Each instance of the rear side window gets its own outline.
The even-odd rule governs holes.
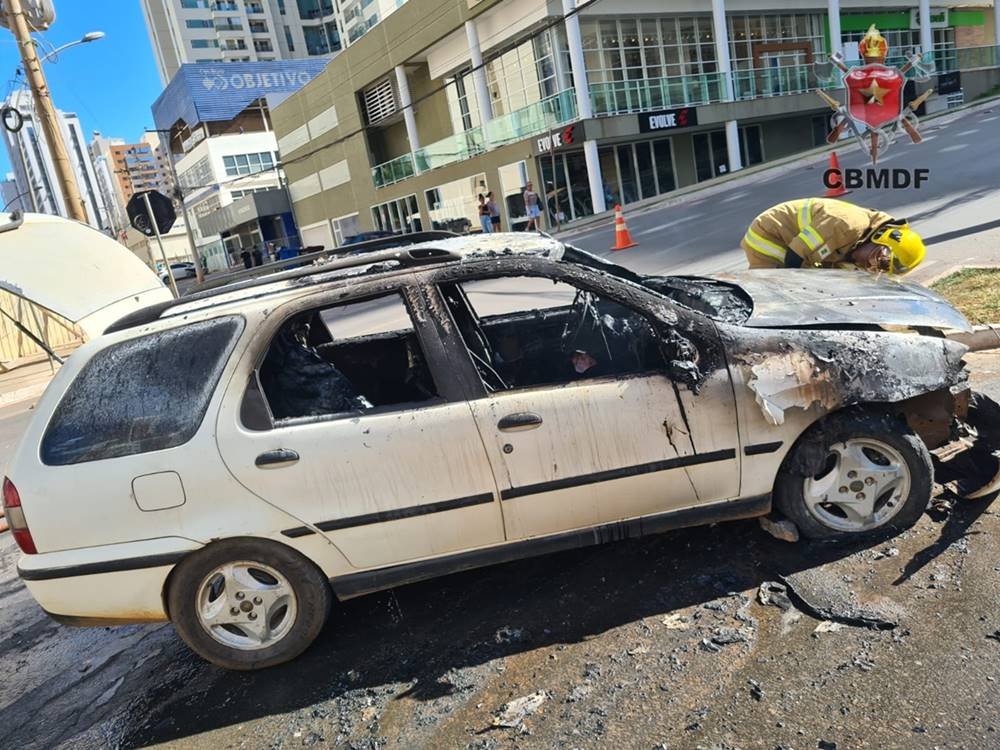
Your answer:
[[[121,342],[98,353],[84,367],[70,386],[54,413],[42,441],[41,455],[44,464],[58,466],[131,455],[179,446],[191,439],[202,422],[214,389],[243,326],[242,317],[228,317],[193,324]]]

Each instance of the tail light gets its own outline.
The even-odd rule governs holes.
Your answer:
[[[22,507],[19,494],[15,486],[6,476],[3,481],[2,491],[3,505],[8,522],[14,538],[21,550],[26,554],[37,554],[37,550],[26,521]]]

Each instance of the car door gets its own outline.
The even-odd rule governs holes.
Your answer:
[[[736,421],[729,375],[722,364],[702,381],[697,394],[674,380],[663,357],[658,324],[644,311],[618,302],[602,291],[599,297],[567,277],[560,285],[547,278],[466,279],[438,287],[484,381],[485,393],[470,403],[500,488],[507,539],[524,538],[670,511],[737,496],[740,487]],[[584,337],[570,329],[582,313],[586,317]],[[591,294],[591,299],[581,306],[580,294]]]
[[[312,299],[295,303],[261,333],[220,416],[218,432],[219,449],[232,474],[256,495],[292,513],[306,524],[300,529],[285,530],[291,535],[322,533],[358,568],[381,566],[502,542],[505,536],[491,468],[467,400],[453,385],[437,353],[440,348],[426,324],[427,310],[414,311],[413,304],[423,305],[418,296],[396,292],[338,303]]]

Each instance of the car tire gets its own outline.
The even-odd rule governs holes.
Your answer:
[[[797,525],[802,536],[814,539],[853,538],[891,529],[901,530],[912,526],[927,508],[933,485],[933,468],[927,447],[902,419],[892,415],[861,410],[851,410],[830,415],[809,428],[797,441],[783,463],[774,487],[774,501],[776,508]]]
[[[169,615],[178,633],[191,649],[213,664],[232,670],[255,670],[280,664],[296,658],[316,639],[329,616],[333,595],[327,578],[313,562],[289,547],[269,540],[251,539],[232,539],[214,543],[184,559],[172,573],[167,594]]]

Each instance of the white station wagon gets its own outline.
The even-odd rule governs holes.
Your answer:
[[[962,345],[941,337],[941,329],[968,327],[961,314],[923,288],[851,272],[780,271],[711,278],[641,276],[538,234],[449,237],[429,232],[415,245],[382,249],[134,309],[72,355],[42,397],[3,484],[4,505],[22,551],[18,572],[40,605],[60,622],[90,624],[169,620],[194,651],[227,669],[254,669],[284,662],[300,654],[322,629],[333,601],[477,566],[681,527],[781,512],[809,538],[848,535],[913,524],[928,503],[933,476],[928,450],[943,442],[967,403]]]

